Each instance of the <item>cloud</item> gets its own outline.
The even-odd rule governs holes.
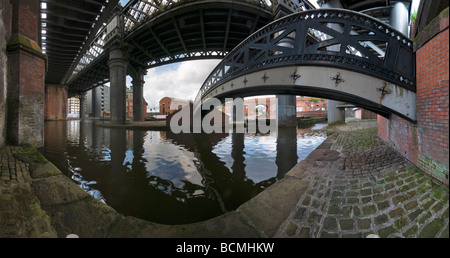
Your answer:
[[[145,77],[144,92],[144,97],[151,108],[159,105],[159,101],[164,97],[172,97],[190,100],[194,100],[200,88],[207,77],[221,60],[203,60],[199,61],[189,61],[171,65],[150,69]]]

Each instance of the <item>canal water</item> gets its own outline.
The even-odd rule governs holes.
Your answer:
[[[306,128],[280,128],[278,132],[267,134],[243,133],[203,134],[174,134],[168,131],[156,131],[117,129],[97,127],[93,121],[73,121],[46,121],[45,126],[45,146],[42,151],[44,156],[91,195],[107,204],[122,214],[158,223],[175,225],[203,221],[220,215],[235,209],[280,179],[296,164],[308,155],[326,139],[326,124],[316,124]]]

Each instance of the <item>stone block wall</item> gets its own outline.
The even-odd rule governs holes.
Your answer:
[[[412,123],[394,115],[389,120],[378,115],[378,135],[426,173],[440,181],[448,185],[449,181],[449,20],[447,8],[421,32],[415,40],[417,93],[417,124]]]
[[[7,127],[6,123],[7,105],[7,84],[8,80],[7,49],[7,43],[10,36],[11,16],[10,18],[11,10],[11,6],[10,1],[4,0],[0,0],[0,149],[6,144],[6,131]]]

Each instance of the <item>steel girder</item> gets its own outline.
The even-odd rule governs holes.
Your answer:
[[[217,1],[201,1],[195,0],[179,1],[133,0],[120,11],[121,38],[128,56],[130,66],[144,69],[181,61],[217,58],[221,59],[238,44],[252,33],[272,20],[270,7],[264,0],[246,1],[225,0]],[[91,89],[100,82],[108,81],[109,73],[102,75],[106,80],[101,80],[90,73],[98,73],[95,68],[97,64],[105,65],[107,61],[105,46],[108,34],[106,23],[99,31],[86,52],[81,59],[67,83],[70,90],[78,91]]]

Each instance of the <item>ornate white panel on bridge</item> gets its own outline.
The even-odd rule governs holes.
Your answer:
[[[341,69],[325,67],[309,66],[288,66],[286,67],[274,68],[251,73],[244,76],[238,77],[219,85],[212,91],[202,98],[204,100],[208,98],[243,97],[254,95],[285,94],[290,92],[291,94],[300,95],[308,94],[307,96],[339,100],[345,99],[348,102],[364,107],[374,109],[383,109],[402,114],[412,120],[416,120],[416,94],[401,87],[374,77],[359,73]]]

